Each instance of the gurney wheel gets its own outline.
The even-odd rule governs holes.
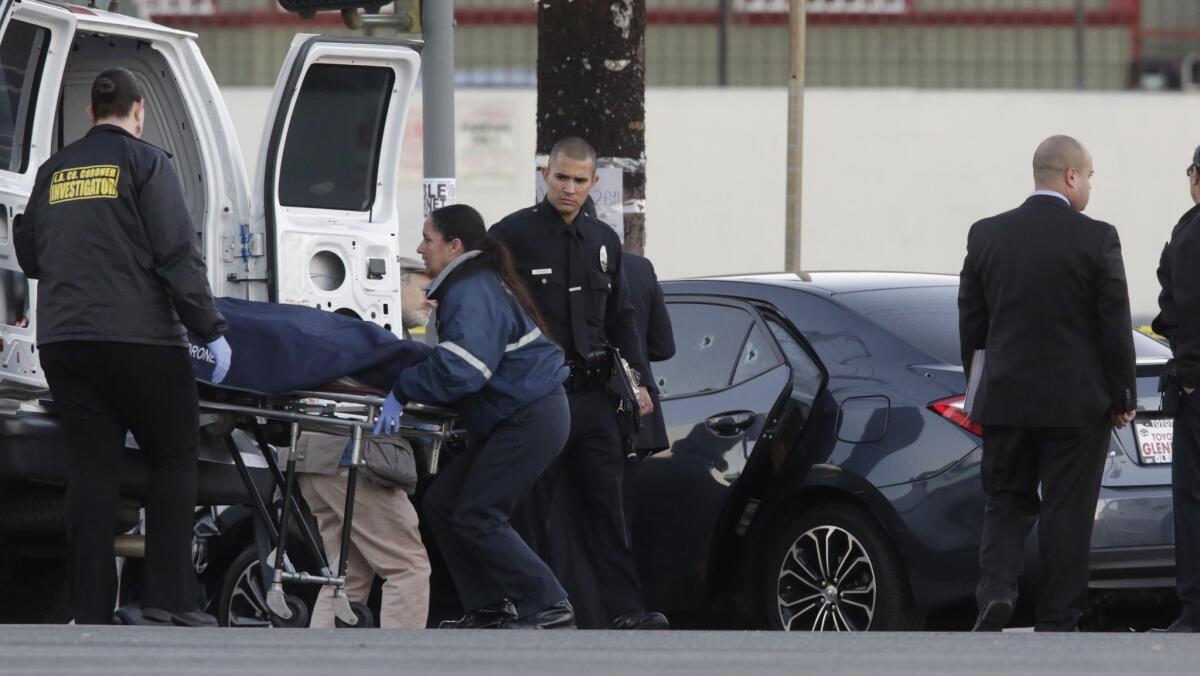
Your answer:
[[[308,626],[309,622],[309,611],[307,606],[301,598],[288,593],[285,597],[285,601],[292,614],[291,618],[284,619],[271,612],[271,620],[272,626],[284,628],[304,628]]]
[[[355,629],[364,628],[375,628],[374,614],[366,604],[357,602],[351,602],[350,606],[358,620],[357,624],[353,625],[346,624],[339,619],[335,619],[335,625],[339,628],[351,628]]]

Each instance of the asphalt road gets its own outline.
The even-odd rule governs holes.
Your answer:
[[[387,674],[607,675],[804,674],[991,675],[1042,674],[1091,676],[1149,674],[1196,674],[1200,661],[1200,638],[1186,635],[1120,634],[1051,635],[1026,633],[995,635],[932,633],[829,635],[741,632],[451,631],[181,629],[128,627],[0,626],[0,674],[318,674],[328,676],[374,673]]]

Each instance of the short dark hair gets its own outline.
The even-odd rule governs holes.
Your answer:
[[[121,118],[129,115],[135,103],[144,99],[141,88],[132,72],[124,68],[116,67],[104,70],[94,80],[91,91],[91,105],[94,119]]]
[[[578,161],[590,161],[594,172],[597,162],[597,153],[593,146],[585,140],[576,136],[560,138],[552,147],[548,157],[548,164],[552,163],[554,158],[560,154],[564,154],[571,159]]]

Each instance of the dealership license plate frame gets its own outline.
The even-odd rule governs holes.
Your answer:
[[[1173,418],[1148,418],[1146,419],[1135,419],[1132,424],[1134,440],[1137,447],[1137,458],[1140,465],[1170,465],[1173,458]],[[1164,442],[1167,446],[1165,453],[1161,447]]]

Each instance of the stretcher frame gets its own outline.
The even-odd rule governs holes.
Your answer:
[[[282,395],[271,395],[230,390],[220,390],[236,398],[234,402],[200,399],[200,410],[226,420],[223,441],[252,500],[256,518],[265,532],[273,559],[260,555],[268,610],[285,622],[293,620],[295,613],[283,588],[284,582],[334,587],[333,613],[345,626],[356,627],[360,620],[344,591],[359,470],[363,464],[362,443],[364,430],[372,431],[385,399],[377,395],[331,389],[298,391]],[[350,462],[337,572],[332,570],[296,499],[296,463],[303,459],[303,452],[297,450],[304,423],[325,427],[344,427],[350,431]],[[436,473],[442,449],[449,443],[462,437],[464,433],[455,428],[456,414],[444,408],[412,402],[406,406],[398,436],[411,440],[429,441],[429,473]],[[274,518],[268,502],[253,480],[231,434],[235,427],[246,429],[252,434],[267,464],[275,489],[282,487],[283,507],[277,522]],[[285,471],[281,469],[264,429],[265,421],[289,423],[290,450]],[[293,518],[306,551],[318,565],[318,572],[297,571],[285,554]]]

